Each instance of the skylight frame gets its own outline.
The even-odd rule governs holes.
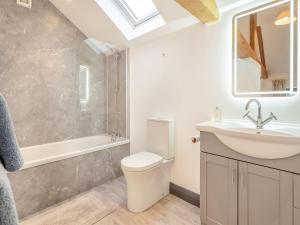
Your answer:
[[[134,12],[129,6],[126,2],[125,0],[113,0],[114,3],[119,7],[121,11],[129,21],[131,25],[135,28],[139,26],[140,25],[144,24],[144,23],[157,17],[161,15],[157,9],[149,13],[145,16],[139,19]]]

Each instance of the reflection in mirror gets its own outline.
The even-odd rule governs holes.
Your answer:
[[[297,15],[297,2],[292,0],[278,1],[236,15],[233,20],[234,32],[233,42],[234,46],[233,59],[233,93],[237,96],[287,96],[294,95],[297,90]]]

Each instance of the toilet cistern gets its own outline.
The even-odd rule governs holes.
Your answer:
[[[261,110],[261,106],[260,102],[256,99],[250,99],[247,103],[245,107],[246,113],[243,117],[244,119],[245,117],[247,118],[252,122],[255,124],[257,129],[263,129],[264,125],[265,125],[274,119],[275,120],[277,120],[277,117],[271,112],[270,111],[270,115],[267,119],[263,120],[262,117]],[[256,120],[251,116],[249,115],[250,113],[249,107],[251,103],[256,103],[258,107],[257,119]]]

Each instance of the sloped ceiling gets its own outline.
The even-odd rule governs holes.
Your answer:
[[[112,43],[122,48],[148,41],[181,29],[199,22],[199,21],[190,14],[173,0],[153,0],[164,19],[166,23],[166,25],[162,27],[133,40],[128,41],[119,29],[115,25],[98,5],[95,0],[49,0],[57,8],[75,25],[89,38],[94,38],[102,42],[107,42]],[[219,0],[219,4],[222,8],[242,0]]]
[[[238,0],[218,0],[218,6],[221,8],[225,7],[229,5],[236,4],[234,3],[238,2]]]
[[[98,5],[94,0],[50,0],[54,6],[60,10],[61,12],[89,38],[94,38],[102,42],[110,42],[115,44],[124,46],[128,44],[127,40],[104,12]]]

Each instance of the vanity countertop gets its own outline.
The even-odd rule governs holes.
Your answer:
[[[195,126],[201,132],[207,132],[212,133],[224,144],[234,150],[242,154],[258,158],[271,159],[276,159],[290,157],[300,153],[300,124],[293,124],[273,122],[265,126],[264,129],[256,129],[254,124],[250,122],[242,120],[225,120],[221,122],[208,121],[200,123]]]

